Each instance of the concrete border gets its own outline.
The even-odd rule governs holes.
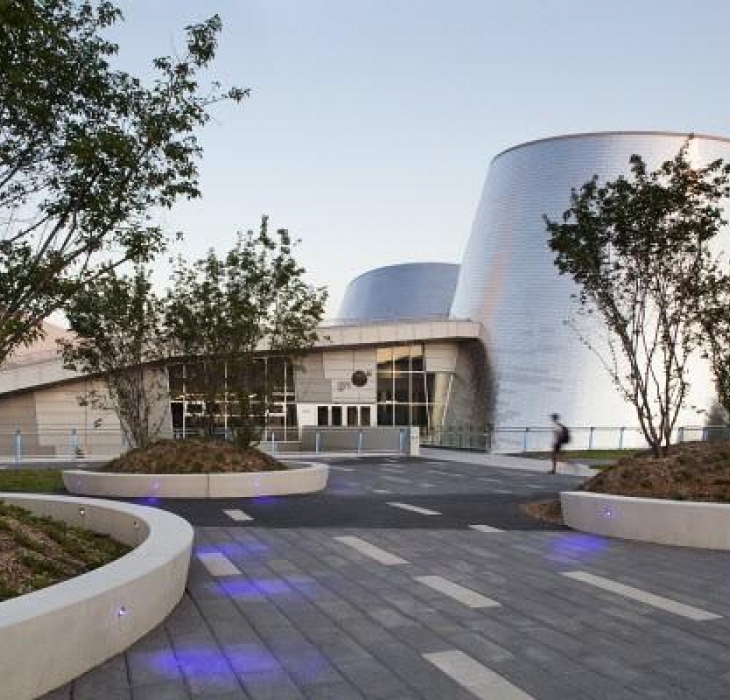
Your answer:
[[[723,550],[730,550],[730,504],[630,497],[590,492],[562,492],[560,496],[564,523],[574,529],[595,534],[632,540],[668,545]]]
[[[3,642],[0,657],[0,699],[31,700],[73,679],[124,650],[160,623],[173,609],[184,594],[193,540],[193,529],[185,520],[168,512],[129,504],[72,497],[31,494],[0,493],[0,500],[25,508],[36,515],[49,517],[109,535],[135,548],[125,556],[98,569],[58,584],[0,603],[0,638]]]
[[[326,464],[301,462],[286,470],[262,472],[194,474],[126,474],[102,471],[66,470],[62,472],[65,487],[70,493],[91,496],[185,498],[208,498],[247,497],[304,494],[320,491],[326,487],[330,468]]]

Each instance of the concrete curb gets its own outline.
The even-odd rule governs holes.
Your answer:
[[[0,637],[3,643],[0,658],[0,700],[31,700],[73,679],[124,650],[164,620],[182,597],[185,589],[193,539],[193,529],[185,520],[168,512],[130,504],[63,496],[0,493],[0,500],[22,507],[40,516],[46,516],[111,536],[135,548],[127,555],[103,567],[53,586],[0,603]]]
[[[590,533],[625,539],[668,545],[721,550],[730,550],[730,504],[629,497],[589,492],[562,492],[560,496],[564,522],[571,528]]]
[[[304,494],[323,490],[327,484],[329,468],[326,464],[308,463],[302,468],[298,462],[294,468],[282,471],[241,473],[187,474],[127,474],[99,471],[65,470],[62,474],[65,487],[71,493],[89,496],[184,498],[206,498],[247,497]]]

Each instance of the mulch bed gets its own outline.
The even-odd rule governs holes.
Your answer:
[[[187,439],[183,440],[161,440],[146,448],[133,449],[104,466],[104,470],[119,473],[193,474],[275,471],[285,469],[284,465],[270,456],[254,448],[239,448],[229,443],[216,440]]]
[[[561,505],[559,499],[551,499],[521,504],[519,507],[520,511],[536,519],[555,525],[562,526],[563,522]]]
[[[730,503],[730,442],[696,442],[673,445],[665,456],[655,457],[649,452],[643,452],[620,459],[615,465],[600,472],[575,490],[638,497],[725,503]],[[530,516],[555,524],[563,524],[559,499],[522,504],[521,510]]]
[[[672,446],[666,456],[655,457],[649,453],[642,453],[622,459],[613,466],[596,475],[583,485],[582,490],[601,493],[629,496],[728,503],[730,499],[730,442],[693,442]]]

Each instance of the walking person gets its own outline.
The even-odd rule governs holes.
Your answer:
[[[559,414],[554,413],[550,416],[552,423],[553,440],[552,445],[552,468],[549,473],[554,474],[556,473],[557,461],[558,454],[564,444],[566,444],[570,440],[568,428],[561,423]]]

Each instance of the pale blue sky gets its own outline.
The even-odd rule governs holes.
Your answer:
[[[406,261],[460,261],[490,159],[504,148],[532,139],[571,132],[626,129],[691,131],[730,136],[727,72],[730,61],[730,4],[725,0],[618,0],[607,2],[569,0],[123,0],[126,23],[114,32],[124,67],[142,72],[151,56],[168,53],[181,45],[182,26],[215,13],[222,15],[224,29],[213,77],[252,89],[252,97],[240,107],[221,107],[201,138],[206,152],[201,168],[204,199],[180,205],[163,218],[167,226],[187,232],[182,252],[198,257],[211,245],[223,253],[233,242],[236,229],[256,227],[262,213],[269,213],[273,227],[287,227],[302,240],[299,256],[313,282],[330,287],[330,315],[334,314],[348,281],[369,268]]]

